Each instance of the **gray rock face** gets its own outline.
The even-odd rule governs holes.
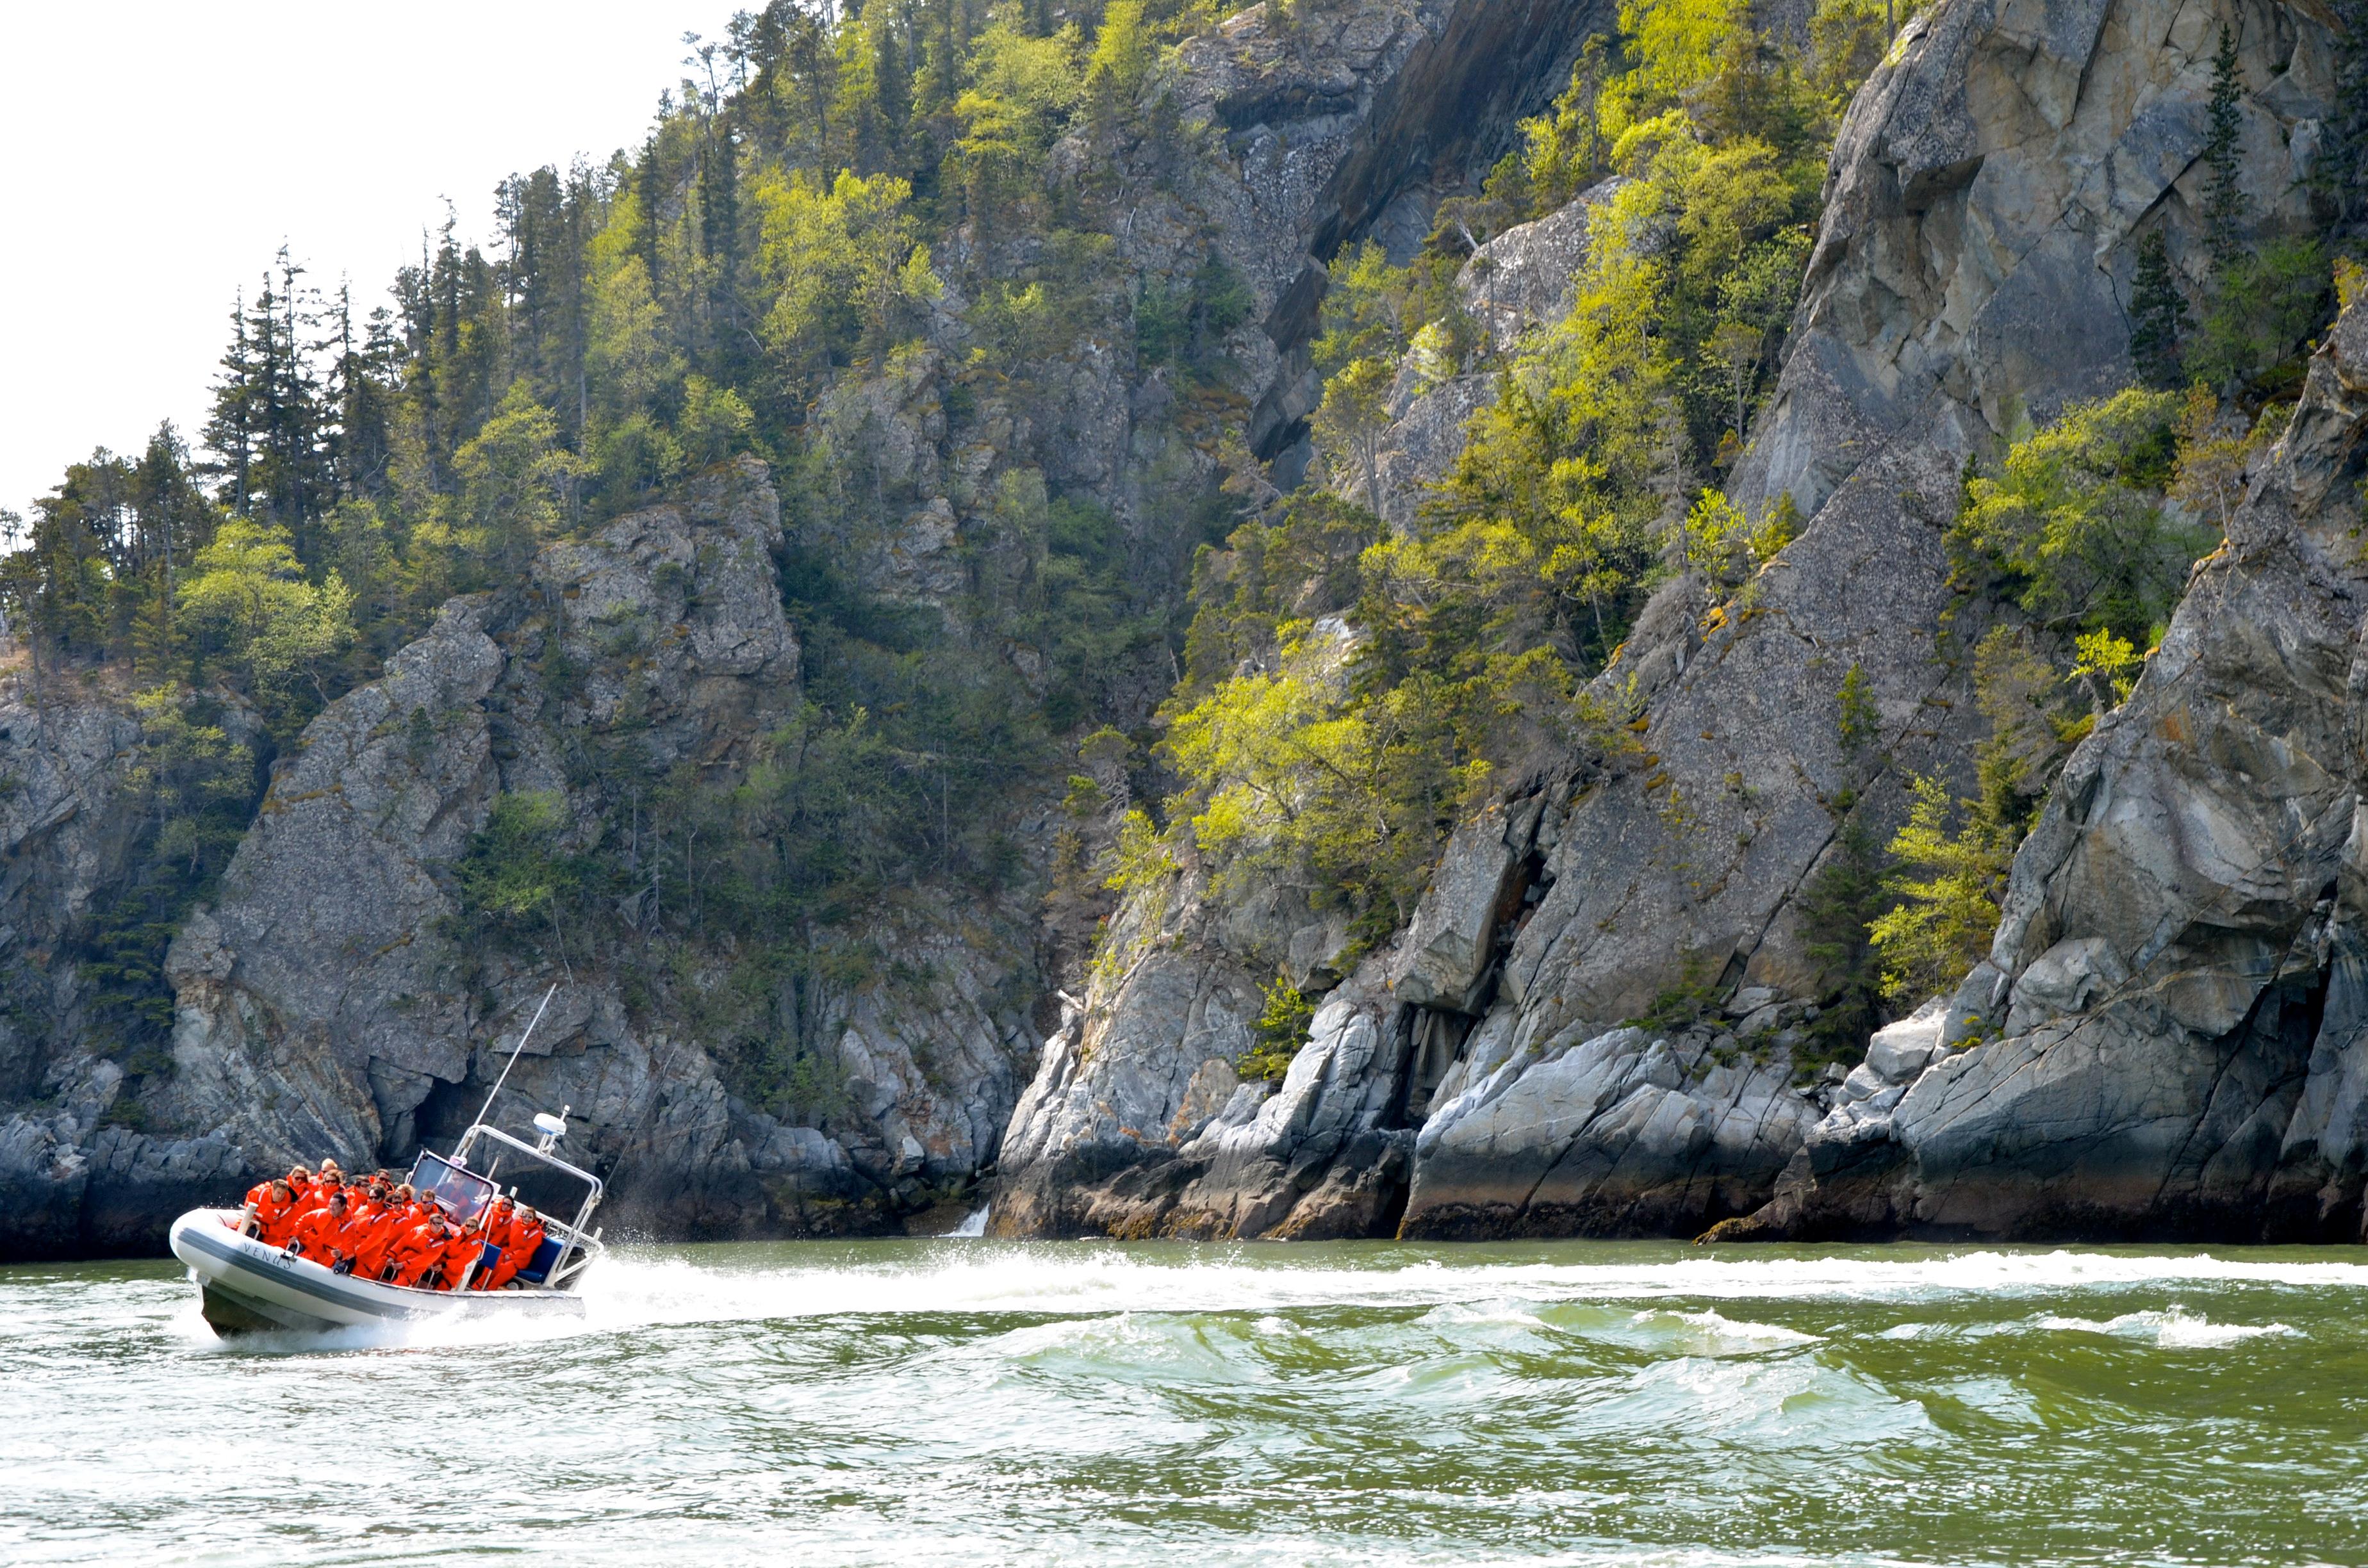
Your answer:
[[[1179,48],[1176,108],[1183,122],[1223,139],[1217,172],[1190,187],[1190,196],[1222,233],[1221,251],[1255,288],[1265,314],[1258,328],[1239,335],[1253,391],[1248,436],[1254,451],[1271,460],[1299,440],[1322,392],[1306,355],[1326,284],[1323,263],[1346,237],[1367,232],[1395,204],[1476,177],[1510,142],[1520,119],[1540,111],[1565,84],[1577,50],[1588,36],[1612,28],[1616,8],[1600,0],[1339,0],[1294,7],[1289,24],[1278,26],[1268,6],[1251,7]],[[1173,155],[1144,147],[1134,157]]]
[[[1905,440],[1968,449],[2078,397],[2112,391],[2130,381],[2125,310],[2139,234],[2159,227],[2180,261],[2201,269],[2202,143],[2214,51],[2224,24],[2239,43],[2246,196],[2266,223],[2300,223],[2308,214],[2288,148],[2323,112],[2331,90],[2329,35],[2305,6],[2160,4],[2160,0],[1960,0],[1922,12],[1854,103],[1833,153],[1827,217],[1810,264],[1797,332],[1775,397],[1736,482],[1738,497],[1756,506],[1784,490],[1810,515],[1871,459]]]
[[[1258,983],[1243,962],[1212,941],[1195,940],[1170,926],[1170,909],[1136,903],[1122,909],[1110,938],[1115,951],[1134,955],[1121,974],[1098,978],[1087,1008],[1067,1007],[1061,1028],[1044,1045],[1034,1079],[1020,1095],[1003,1142],[1003,1170],[989,1221],[998,1234],[1152,1233],[1128,1180],[1141,1167],[1171,1165],[1175,1149],[1208,1119],[1212,1085],[1231,1076],[1233,1062],[1251,1047],[1251,1026],[1262,1008]]]
[[[1068,1029],[1095,1020],[1076,1018],[1047,1045],[1043,1064],[1015,1115],[1004,1158],[1018,1176],[1000,1187],[989,1221],[998,1234],[1104,1234],[1131,1237],[1323,1239],[1388,1233],[1403,1207],[1413,1134],[1392,1127],[1408,1056],[1402,1012],[1380,993],[1372,965],[1335,991],[1313,1018],[1309,1040],[1279,1085],[1239,1085],[1227,1062],[1250,1044],[1246,1013],[1257,1001],[1224,985],[1223,963],[1167,963],[1149,959],[1121,986],[1104,1028],[1079,1050]],[[1196,1027],[1175,1043],[1117,1033],[1114,1025],[1155,1023],[1181,1010]],[[1169,993],[1190,979],[1207,989]],[[1187,1059],[1196,1063],[1177,1091]],[[1215,1091],[1235,1084],[1220,1105]]]
[[[2021,422],[2127,381],[2125,299],[2138,238],[2159,226],[2181,259],[2196,249],[2203,111],[2221,23],[2240,39],[2248,196],[2272,224],[2300,214],[2284,141],[2304,134],[2327,100],[2328,35],[2312,14],[2291,7],[1956,0],[1920,15],[1852,107],[1835,154],[1825,213],[1778,387],[1728,490],[1756,518],[1787,493],[1807,526],[1736,602],[1715,612],[1698,583],[1677,578],[1646,608],[1599,693],[1640,713],[1634,749],[1571,765],[1572,786],[1538,824],[1540,898],[1521,913],[1477,1024],[1439,1008],[1447,991],[1408,967],[1408,1050],[1446,1053],[1415,1151],[1405,1232],[1438,1235],[1691,1229],[1757,1210],[1819,1123],[1848,1106],[1855,1127],[1918,1110],[1917,1090],[1894,1080],[1909,1043],[1859,1085],[1793,1083],[1792,1054],[1822,984],[1794,902],[1835,853],[1843,793],[1879,839],[1905,814],[1905,778],[1961,775],[1981,730],[1964,675],[1940,658],[1939,618],[1953,603],[1941,541],[1967,454],[1993,450]],[[1739,1001],[1733,1027],[1627,1037],[1617,1027],[1688,991]],[[1841,747],[1836,694],[1854,665],[1870,680],[1881,733],[1861,754]],[[1444,921],[1389,944],[1396,964],[1427,951],[1460,975],[1471,932]],[[1497,873],[1463,846],[1438,873],[1443,900]],[[2100,984],[2070,962],[2024,994],[2030,1008]],[[1416,1124],[1430,1068],[1401,1067],[1408,1096],[1375,1131]],[[1408,433],[1409,446],[1452,456],[1461,411]],[[1176,1018],[1126,1024],[1145,1052],[1181,1037]],[[1102,1082],[1090,1061],[1072,1067],[1063,1095],[1092,1101]],[[1181,1053],[1158,1100],[1172,1107],[1197,1064]],[[1237,993],[1254,980],[1248,964],[1214,957]],[[1962,1008],[1942,1018],[1942,1043],[1968,1038]],[[1012,1227],[1059,1210],[1042,1196]],[[1020,1163],[1040,1196],[1061,1185]],[[1088,1031],[1099,1010],[1133,1002],[1088,997]]]
[[[2132,697],[2082,744],[2015,864],[2004,916],[1979,993],[2009,997],[2004,1037],[1949,1055],[1920,1073],[1887,1115],[1839,1108],[1814,1132],[1750,1233],[2203,1236],[2361,1241],[2368,1139],[2362,1088],[2368,1083],[2368,734],[2362,732],[2362,475],[2368,475],[2368,305],[2354,303],[2319,352],[2292,424],[2231,527],[2228,546],[2204,564]]]
[[[2128,380],[2121,289],[2141,220],[2192,237],[2181,187],[2201,142],[2183,131],[2201,106],[2222,18],[2242,36],[2249,134],[2264,139],[2324,100],[2326,35],[2293,11],[1964,0],[1922,13],[1856,101],[1839,135],[1824,217],[1779,386],[1730,489],[1755,516],[1786,491],[1808,520],[1804,535],[1761,574],[1753,609],[1704,631],[1692,616],[1647,617],[1612,676],[1633,670],[1649,706],[1645,754],[1582,801],[1563,838],[1556,888],[1508,964],[1507,986],[1525,997],[1558,994],[1570,1016],[1600,1026],[1637,1013],[1686,971],[1804,995],[1815,986],[1790,904],[1830,846],[1835,824],[1823,802],[1853,787],[1880,832],[1898,812],[1897,778],[1962,769],[1979,724],[1962,680],[1937,658],[1936,621],[1950,602],[1941,542],[1964,456],[1999,442],[2017,422]],[[1859,778],[1839,748],[1835,693],[1853,664],[1872,680],[1888,772]],[[2261,211],[2293,211],[2280,160],[2248,165]]]
[[[1521,873],[1544,802],[1534,797],[1510,809],[1493,805],[1452,835],[1430,884],[1418,903],[1392,971],[1392,992],[1402,1004],[1462,1012],[1477,1012],[1480,986],[1491,977],[1497,935],[1514,915],[1525,888]]]
[[[1870,1040],[1863,1065],[1877,1082],[1885,1086],[1910,1082],[1944,1050],[1941,1040],[1948,1006],[1937,998],[1907,1017],[1876,1031]]]
[[[91,988],[65,952],[75,926],[125,875],[147,807],[132,776],[142,730],[120,694],[49,676],[37,684],[28,672],[7,676],[12,696],[0,705],[0,1256],[71,1256],[121,1252],[148,1239],[139,1197],[155,1191],[192,1198],[236,1165],[234,1152],[219,1138],[152,1137],[121,1124],[125,1068],[99,1053],[85,1033]]]
[[[1791,1061],[1716,1062],[1702,1044],[1672,1042],[1628,1027],[1582,1040],[1574,1028],[1546,1040],[1516,1040],[1503,1061],[1433,1109],[1422,1128],[1403,1234],[1465,1239],[1537,1233],[1657,1234],[1748,1209],[1784,1166],[1816,1113],[1791,1091]]]
[[[1846,789],[1878,837],[1901,815],[1905,776],[1962,771],[1979,731],[1964,678],[1938,658],[1938,617],[1952,601],[1941,542],[1964,454],[1994,447],[2019,421],[2128,379],[2121,305],[2140,222],[2193,237],[2182,190],[2200,142],[2179,130],[2201,103],[2223,14],[2243,36],[2248,136],[2267,140],[2324,101],[2324,37],[2305,17],[2131,5],[2073,7],[1964,0],[1921,15],[1855,103],[1838,143],[1824,218],[1779,387],[1730,489],[1754,517],[1789,491],[1808,526],[1760,574],[1747,611],[1707,618],[1681,582],[1647,610],[1606,685],[1633,677],[1646,717],[1638,755],[1619,758],[1554,827],[1546,895],[1508,956],[1497,1006],[1514,1020],[1473,1035],[1545,1040],[1594,1037],[1690,983],[1769,994],[1735,1032],[1771,1057],[1820,984],[1793,903],[1835,849],[1834,800]],[[1673,1142],[1630,1143],[1624,1117],[1572,1134],[1560,1168],[1616,1169],[1651,1151],[1657,1181],[1516,1203],[1518,1180],[1490,1187],[1474,1173],[1438,1187],[1485,1193],[1474,1227],[1553,1232],[1633,1226],[1638,1189],[1676,1195],[1648,1222],[1680,1232],[1753,1209],[1829,1101],[1880,1117],[1914,1095],[1873,1071],[1861,1085],[1796,1089],[1782,1073],[1741,1092],[1770,1111],[1695,1168]],[[1834,694],[1853,665],[1871,680],[1887,767],[1872,774],[1840,747]],[[1419,1148],[1406,1230],[1461,1234],[1462,1211],[1429,1198],[1429,1154]],[[2250,164],[2259,210],[2292,213],[2281,160]],[[1733,1177],[1713,1202],[1682,1178],[1698,1167]],[[1691,1088],[1693,1118],[1750,1117]],[[1534,1142],[1554,1148],[1564,1127],[1543,1109]]]

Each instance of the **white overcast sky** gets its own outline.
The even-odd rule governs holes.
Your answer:
[[[731,13],[762,0],[0,0],[0,506],[20,510],[96,445],[135,453],[162,418],[196,436],[235,291],[252,287],[284,240],[324,290],[349,276],[359,306],[381,302],[394,273],[452,201],[466,236],[490,235],[493,187],[507,174],[639,143],[663,91],[682,78],[685,30],[720,40]]]

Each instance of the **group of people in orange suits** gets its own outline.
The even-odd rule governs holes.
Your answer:
[[[256,1185],[245,1196],[241,1232],[334,1269],[371,1280],[429,1290],[500,1290],[531,1262],[546,1231],[535,1210],[501,1194],[472,1220],[458,1223],[431,1192],[416,1191],[382,1169],[365,1178],[349,1176],[332,1160],[324,1160],[317,1173],[299,1164],[284,1176]]]

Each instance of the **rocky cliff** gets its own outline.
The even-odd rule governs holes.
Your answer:
[[[739,785],[802,701],[802,660],[776,568],[813,555],[896,611],[937,615],[968,659],[1043,687],[1046,652],[979,610],[1030,548],[1005,515],[1031,491],[1089,499],[1118,520],[1131,589],[1171,608],[1204,525],[1183,515],[1232,466],[1235,494],[1300,482],[1320,387],[1308,359],[1331,255],[1368,235],[1404,255],[1565,83],[1582,40],[1615,24],[1605,0],[1307,0],[1246,11],[1183,46],[1133,140],[1054,149],[1064,199],[1110,210],[1110,320],[1151,289],[1183,294],[1220,259],[1249,302],[1190,381],[1124,331],[1085,331],[1015,379],[965,378],[973,328],[951,293],[913,345],[844,377],[812,408],[811,437],[871,490],[868,508],[832,510],[745,460],[532,558],[511,585],[454,602],[375,679],[332,702],[279,761],[228,873],[172,941],[170,1051],[129,1063],[88,1038],[97,983],[60,954],[81,913],[123,879],[142,823],[140,725],[104,681],[19,692],[0,723],[0,1256],[141,1249],[175,1210],[296,1156],[393,1161],[465,1125],[547,987],[561,996],[509,1082],[525,1108],[574,1107],[584,1153],[616,1177],[616,1221],[677,1235],[825,1234],[925,1224],[990,1183],[1000,1233],[1308,1237],[1691,1233],[1724,1220],[1748,1233],[2359,1233],[2368,1083],[2360,983],[2355,540],[2363,352],[2357,308],[2314,369],[2307,403],[2133,699],[2084,745],[2021,859],[1996,953],[1952,1001],[1879,1035],[1853,1071],[1808,1057],[1826,993],[1800,906],[1849,834],[1888,835],[1910,775],[1962,773],[1978,733],[1941,544],[1964,464],[2070,400],[2127,382],[2128,300],[2144,235],[2200,273],[2205,105],[2221,28],[2238,40],[2246,195],[2271,228],[2303,217],[2298,183],[2330,85],[2327,24],[2302,4],[1941,0],[1907,27],[1843,123],[1781,380],[1727,487],[1755,520],[1789,496],[1803,529],[1731,606],[1673,579],[1588,695],[1623,725],[1527,769],[1452,836],[1410,920],[1372,945],[1289,887],[1220,890],[1198,864],[1119,906],[1082,984],[1084,917],[1040,919],[1061,778],[1030,774],[1000,806],[1030,871],[992,900],[922,886],[881,937],[903,957],[893,981],[775,997],[821,1074],[796,1096],[754,1095],[703,1014],[646,994],[617,955],[661,926],[655,885],[591,933],[504,944],[472,925],[457,869],[507,796],[548,801],[565,852],[619,849],[586,784],[594,765]],[[1482,248],[1455,286],[1496,352],[1564,312],[1604,187]],[[1376,508],[1403,527],[1493,381],[1480,363],[1400,380]],[[1279,1082],[1241,1081],[1265,979],[1279,970],[1324,996]],[[1095,721],[1140,725],[1174,675],[1163,642],[1091,671]],[[1042,239],[966,226],[948,248],[950,276],[1030,277]],[[722,976],[732,931],[680,945],[667,974],[685,998]],[[1845,744],[1837,693],[1857,670],[1880,733]],[[1311,631],[1311,656],[1342,661],[1360,633],[1336,617]]]
[[[1029,562],[1004,505],[1030,487],[1101,505],[1120,521],[1126,581],[1148,603],[1173,602],[1204,524],[1186,513],[1237,444],[1295,483],[1315,390],[1306,357],[1330,254],[1352,234],[1418,243],[1440,195],[1467,188],[1560,87],[1581,41],[1611,23],[1605,0],[1317,0],[1279,17],[1253,7],[1186,44],[1148,89],[1158,108],[1117,146],[1076,134],[1053,151],[1053,178],[1083,212],[1110,211],[1114,261],[1096,281],[1116,331],[1085,330],[1015,380],[964,378],[973,331],[951,290],[905,352],[840,380],[811,411],[816,449],[871,491],[860,512],[794,494],[790,533],[769,476],[746,463],[538,556],[513,585],[453,603],[373,681],[331,703],[277,763],[251,828],[214,895],[181,925],[165,970],[176,997],[169,1045],[132,1074],[79,1022],[93,986],[58,949],[88,902],[121,881],[144,805],[124,779],[140,766],[140,729],[121,691],[51,687],[0,713],[6,864],[0,888],[0,960],[11,963],[0,1075],[0,1256],[152,1248],[172,1213],[297,1156],[391,1162],[464,1125],[547,986],[560,996],[509,1083],[524,1107],[574,1106],[582,1151],[614,1179],[616,1222],[681,1234],[825,1233],[929,1224],[995,1162],[1076,941],[1037,918],[1061,777],[1027,777],[998,807],[1030,866],[1005,898],[982,903],[921,886],[899,928],[876,934],[899,955],[893,979],[780,1002],[818,1054],[804,1109],[751,1104],[707,1023],[638,992],[599,944],[656,928],[658,912],[634,901],[601,934],[558,932],[540,954],[488,941],[466,916],[456,868],[505,795],[555,799],[566,853],[613,850],[583,782],[592,758],[729,787],[800,700],[800,650],[784,615],[776,557],[816,556],[886,607],[936,616],[979,665],[1008,667],[1041,697],[1046,653],[974,612]],[[1190,379],[1144,356],[1124,324],[1144,290],[1189,291],[1214,256],[1247,291],[1244,317]],[[1139,723],[1171,678],[1164,649],[1087,672],[1097,718]],[[947,276],[1034,277],[1042,236],[966,226],[946,246]],[[730,933],[688,961],[682,994],[721,983]]]
[[[1132,962],[1088,994],[1016,1116],[996,1225],[1018,1231],[1289,1234],[1395,1224],[1412,1236],[1686,1232],[1760,1208],[1842,1091],[1833,1078],[1802,1084],[1793,1055],[1823,997],[1797,905],[1850,822],[1880,838],[1899,818],[1905,777],[1963,772],[1980,729],[1941,616],[1953,602],[1941,545],[1964,460],[2071,399],[2128,382],[2126,304],[2138,238],[2158,228],[2177,256],[2197,251],[2204,106],[2221,27],[2238,40],[2248,194],[2272,224],[2303,215],[2294,176],[2329,91],[2328,35],[2307,8],[2098,0],[2077,6],[1956,0],[1921,13],[1856,99],[1838,142],[1815,251],[1779,386],[1730,488],[1753,517],[1789,494],[1807,525],[1753,584],[1748,614],[1718,614],[1681,578],[1650,606],[1598,693],[1635,711],[1635,745],[1589,753],[1520,785],[1496,815],[1456,835],[1414,922],[1338,990],[1273,1101],[1247,1087],[1216,1106],[1275,954],[1312,975],[1338,935],[1270,894],[1248,907],[1207,899],[1193,881],[1121,918]],[[1836,696],[1852,668],[1868,681],[1881,732],[1870,746],[1844,746]],[[1622,1028],[1674,994],[1711,999],[1681,1029]],[[1347,1206],[1332,1193],[1383,1188]]]
[[[2368,1162],[2368,819],[2362,539],[2368,509],[2368,301],[2354,301],[2316,357],[2301,403],[2215,556],[2203,565],[2134,693],[2076,753],[2040,824],[2020,851],[1993,952],[1948,1005],[1898,1031],[1896,1058],[1819,1123],[1790,1164],[1772,1203],[1730,1233],[1746,1235],[2112,1235],[2362,1242]]]
[[[372,1165],[465,1126],[548,983],[563,991],[509,1084],[528,1108],[574,1107],[586,1134],[578,1152],[616,1173],[617,1220],[686,1233],[828,1230],[879,1223],[992,1148],[1032,1042],[1022,1021],[997,1013],[954,960],[919,1022],[850,1005],[831,1025],[853,1100],[832,1137],[785,1126],[734,1099],[696,1038],[637,1022],[597,948],[575,949],[586,968],[517,960],[458,929],[454,869],[504,793],[551,798],[576,823],[570,778],[586,748],[624,747],[655,778],[680,767],[737,774],[797,699],[798,651],[775,579],[780,509],[762,465],[745,460],[709,475],[679,504],[621,517],[588,539],[548,546],[512,589],[449,603],[430,632],[393,656],[383,676],[329,705],[282,759],[214,899],[185,919],[165,963],[177,1000],[169,1062],[129,1117],[122,1067],[54,1028],[40,1085],[54,1108],[8,1122],[6,1179],[19,1221],[11,1244],[23,1252],[139,1245],[177,1208],[301,1157]],[[16,889],[20,903],[70,919],[74,893],[106,876],[111,773],[124,767],[139,729],[102,704],[47,710],[11,727],[35,755],[17,862],[52,887]]]

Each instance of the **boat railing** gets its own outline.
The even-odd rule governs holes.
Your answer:
[[[486,1122],[472,1123],[454,1147],[451,1162],[492,1183],[500,1172],[502,1154],[496,1153],[482,1172],[468,1164],[470,1153],[480,1139],[584,1184],[585,1196],[572,1221],[545,1216],[545,1236],[559,1238],[562,1249],[544,1279],[544,1289],[567,1289],[604,1250],[598,1230],[587,1230],[587,1221],[605,1196],[605,1186],[596,1175],[557,1155],[550,1147],[555,1137],[547,1135],[540,1145],[528,1142]]]

